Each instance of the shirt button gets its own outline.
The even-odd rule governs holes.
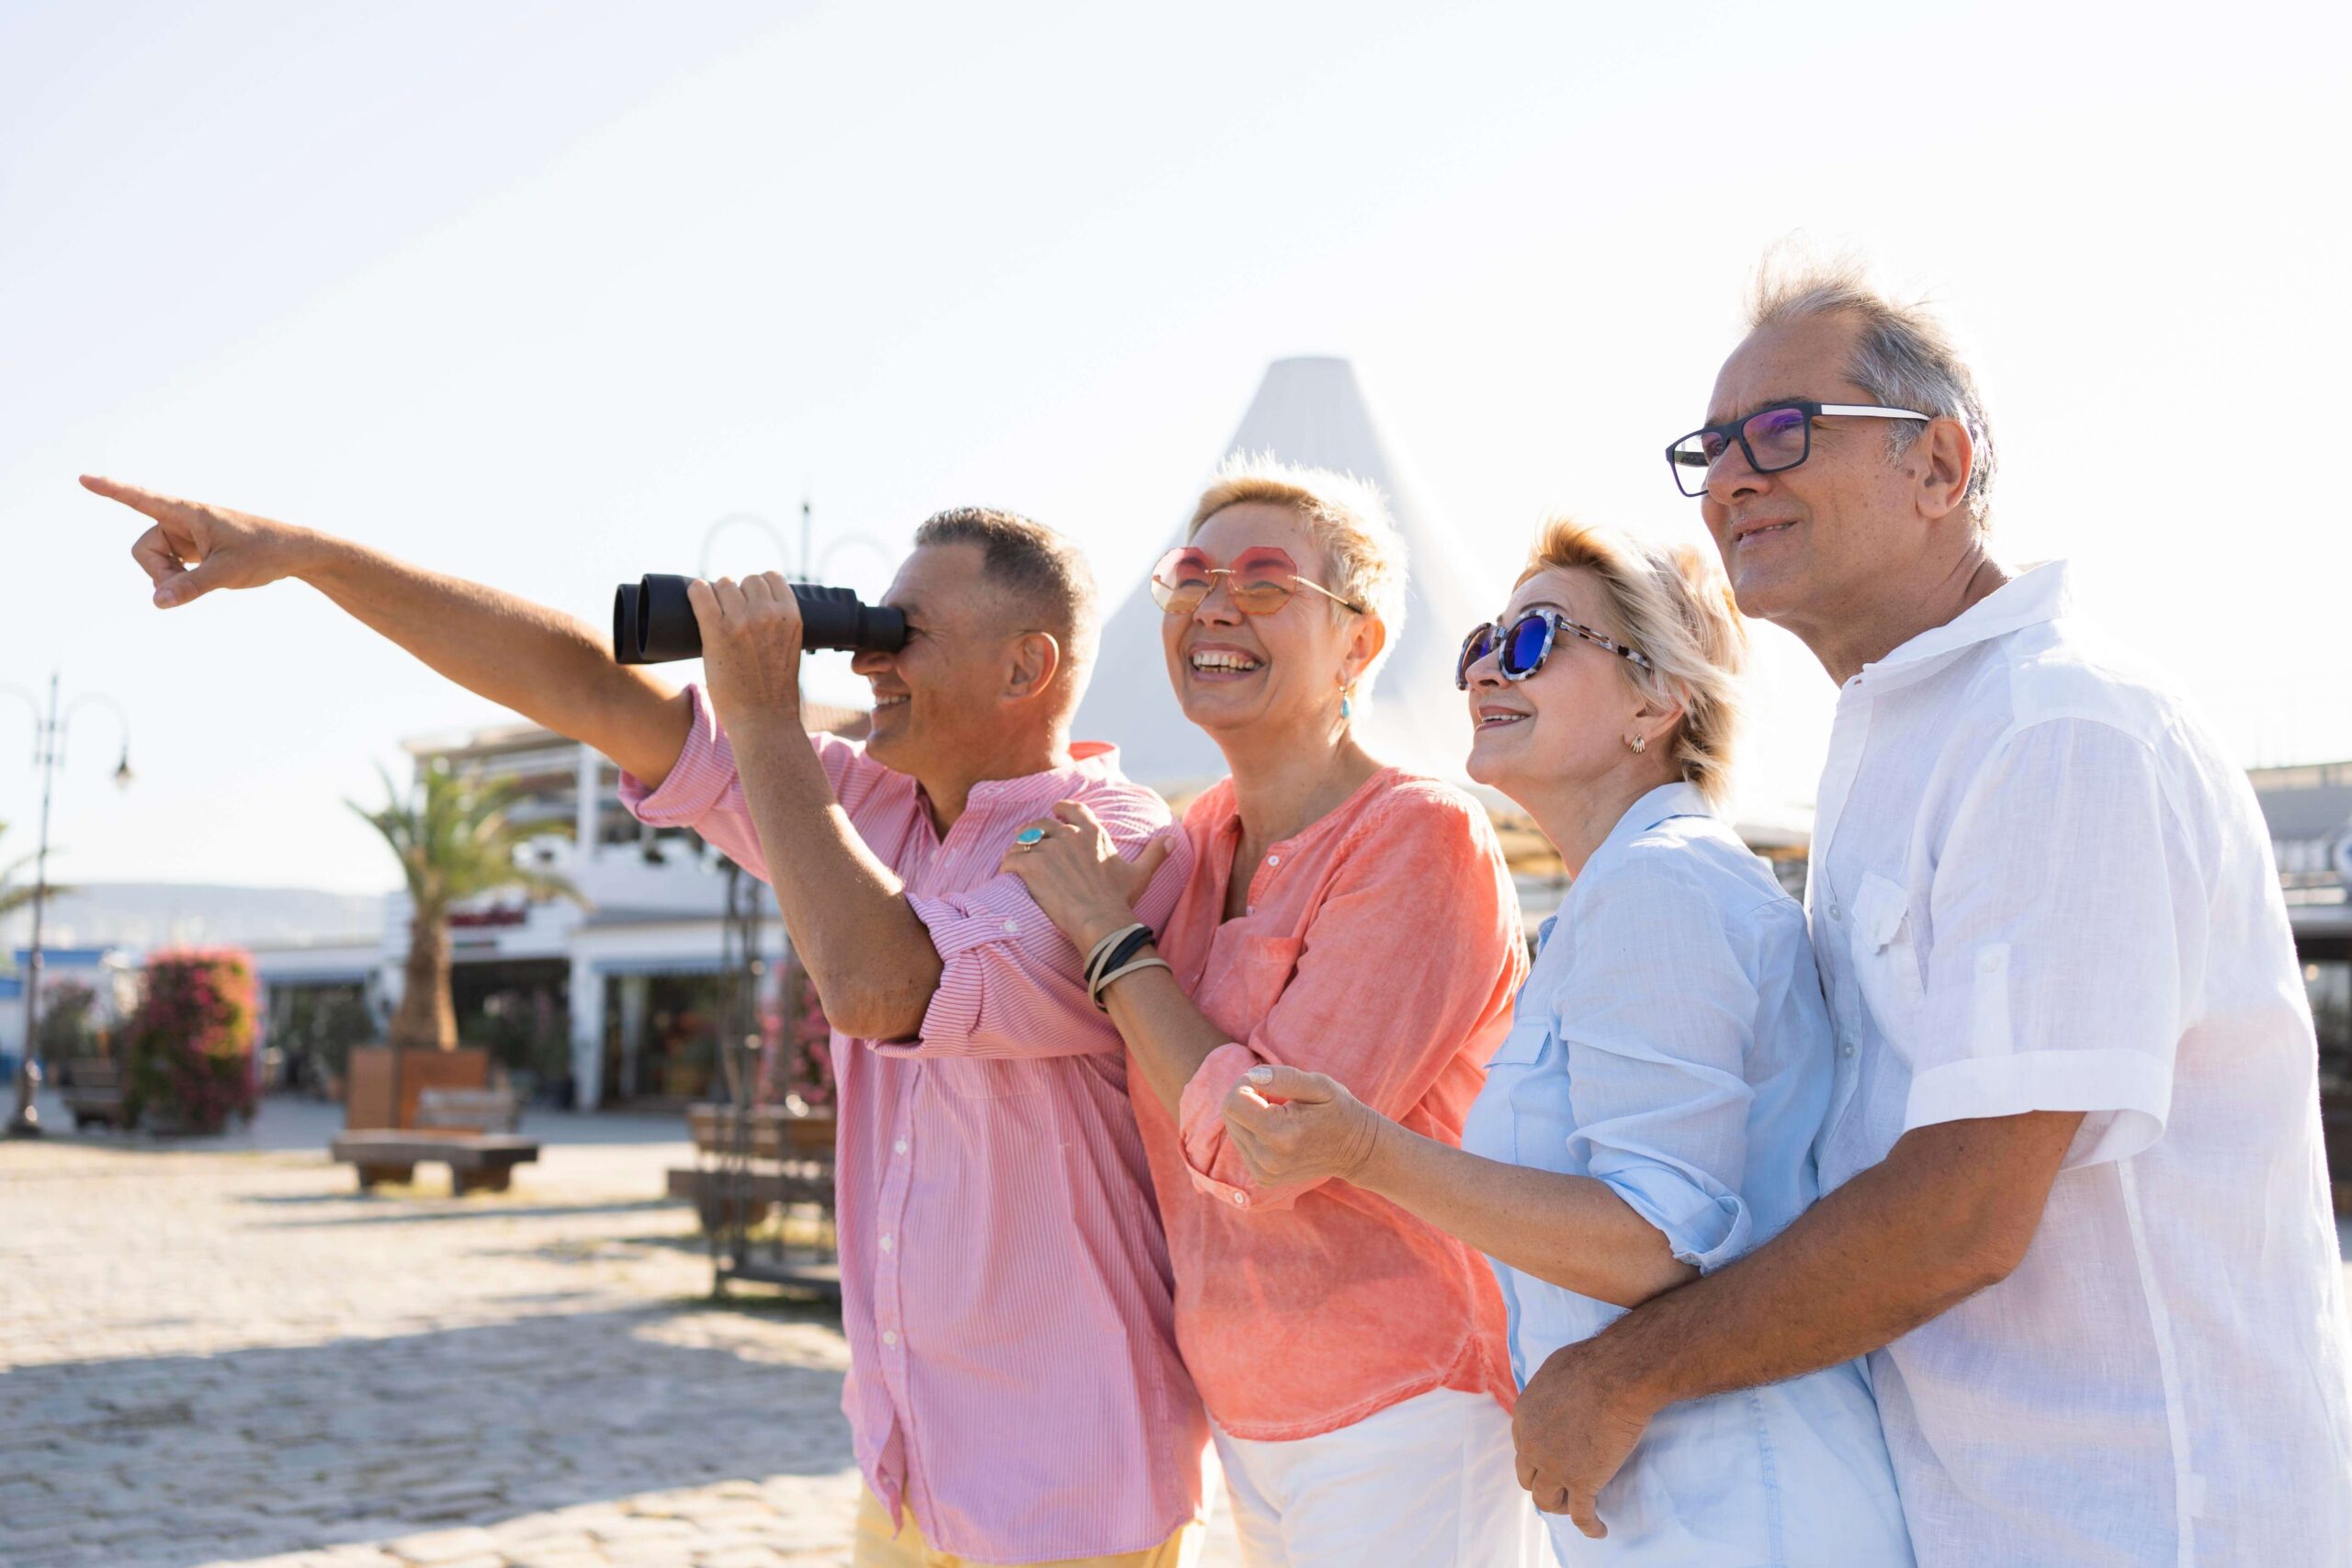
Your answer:
[[[881,1336],[882,1342],[887,1346],[896,1346],[899,1341],[899,1337],[895,1331],[885,1330]]]
[[[879,1238],[878,1246],[882,1251],[887,1253],[892,1251],[894,1244],[892,1236],[886,1234]]]
[[[1838,920],[1842,919],[1842,908],[1838,903],[1832,903],[1829,908],[1828,912],[1832,920]]]
[[[1278,866],[1281,863],[1281,856],[1277,854],[1270,854],[1267,858],[1267,863],[1271,866]]]
[[[1849,1058],[1855,1055],[1856,1047],[1851,1038],[1848,1037],[1840,1043],[1840,1053],[1842,1056]]]
[[[1238,1207],[1246,1207],[1249,1201],[1248,1195],[1243,1192],[1235,1192],[1233,1196],[1233,1202]]]
[[[902,1137],[896,1140],[893,1146],[895,1153],[902,1155],[908,1152],[909,1145],[908,1140]]]
[[[1003,931],[1009,934],[1017,934],[1019,930],[1018,921],[1008,919],[1003,924]]]

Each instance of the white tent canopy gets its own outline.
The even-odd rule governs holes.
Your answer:
[[[1408,581],[1403,626],[1391,628],[1392,648],[1357,726],[1363,743],[1381,761],[1458,781],[1471,736],[1464,702],[1452,681],[1458,641],[1481,612],[1457,579],[1450,533],[1422,501],[1401,455],[1381,430],[1349,362],[1337,357],[1301,357],[1274,361],[1227,446],[1227,452],[1269,453],[1283,461],[1344,472],[1374,483],[1386,499],[1408,549]],[[1183,717],[1169,682],[1161,642],[1163,613],[1138,581],[1105,624],[1100,661],[1073,730],[1080,739],[1114,740],[1122,748],[1122,770],[1130,777],[1170,794],[1191,792],[1227,772],[1215,742]],[[1179,543],[1185,509],[1180,506],[1169,543]]]

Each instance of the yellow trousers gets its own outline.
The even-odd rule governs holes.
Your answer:
[[[911,1508],[902,1509],[903,1526],[894,1538],[888,1511],[868,1487],[863,1492],[855,1529],[852,1568],[967,1568],[971,1560],[932,1548],[922,1535]],[[1030,1568],[1193,1568],[1203,1548],[1203,1533],[1198,1524],[1189,1524],[1155,1548],[1115,1555],[1053,1560]]]

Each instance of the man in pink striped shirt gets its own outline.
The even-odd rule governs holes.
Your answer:
[[[460,684],[605,752],[625,770],[624,798],[645,821],[689,826],[775,886],[789,931],[833,1021],[842,1094],[838,1173],[844,1326],[853,1358],[843,1399],[866,1485],[854,1560],[860,1568],[929,1568],[951,1561],[1174,1568],[1194,1550],[1205,1419],[1174,1347],[1168,1257],[1128,1093],[1122,1040],[1087,998],[1076,954],[1000,863],[1020,829],[1067,798],[1087,802],[1124,855],[1156,865],[1136,918],[1163,924],[1185,882],[1190,856],[1158,797],[1120,777],[1111,748],[1068,740],[1096,632],[1091,576],[1068,541],[1020,517],[972,508],[929,519],[885,602],[906,612],[910,636],[899,653],[857,656],[876,699],[869,745],[806,735],[799,721],[797,603],[778,575],[694,588],[710,690],[672,693],[641,668],[613,665],[597,631],[544,608],[306,529],[101,480],[84,482],[155,520],[133,548],[164,605],[296,576]]]

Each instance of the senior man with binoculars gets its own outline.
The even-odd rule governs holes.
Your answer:
[[[989,1563],[1091,1562],[1174,1568],[1195,1540],[1205,1418],[1173,1343],[1169,1262],[1128,1092],[1121,1037],[1089,998],[1079,957],[1001,864],[1020,829],[1065,799],[1087,803],[1123,854],[1152,871],[1136,918],[1163,925],[1186,878],[1189,856],[1159,798],[1119,775],[1113,749],[1068,739],[1097,640],[1092,578],[1074,545],[1025,518],[975,507],[927,519],[877,614],[822,603],[875,694],[873,733],[865,746],[803,730],[797,677],[806,633],[800,595],[777,574],[706,583],[651,578],[618,597],[615,652],[575,617],[311,530],[88,477],[85,486],[153,520],[133,548],[161,606],[295,577],[457,683],[602,751],[624,769],[623,799],[646,822],[689,826],[775,887],[788,931],[832,1022],[842,1098],[837,1181],[844,1327],[853,1359],[842,1399],[866,1485],[854,1560],[863,1568],[967,1558]],[[633,661],[692,655],[675,595],[684,591],[705,661],[708,690],[674,691]]]

